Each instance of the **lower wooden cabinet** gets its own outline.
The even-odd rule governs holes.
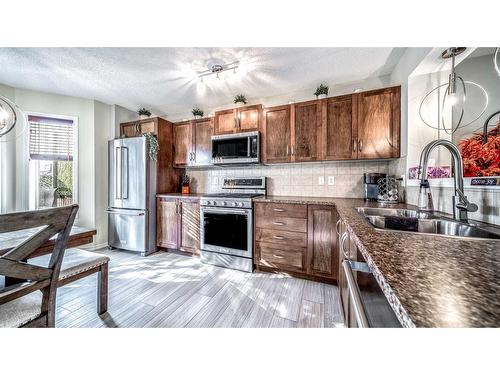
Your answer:
[[[336,281],[338,276],[338,266],[339,258],[336,231],[336,224],[338,215],[334,206],[295,204],[256,203],[255,212],[255,260],[257,268],[262,270],[271,269],[292,272],[298,276],[303,275],[307,277],[329,281]]]
[[[157,246],[163,248],[179,250],[193,254],[199,254],[200,242],[200,210],[199,201],[195,199],[183,198],[165,198],[161,197],[157,199]]]
[[[165,248],[174,249],[179,248],[179,229],[178,200],[174,198],[157,198],[157,246]]]

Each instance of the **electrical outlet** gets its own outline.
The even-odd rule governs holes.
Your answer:
[[[328,176],[328,185],[334,185],[334,176]]]
[[[324,180],[324,176],[318,176],[318,185],[324,185],[325,181]]]

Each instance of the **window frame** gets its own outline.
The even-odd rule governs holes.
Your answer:
[[[28,120],[29,116],[37,116],[62,119],[65,120],[69,120],[73,121],[73,177],[73,204],[79,204],[79,178],[78,180],[79,172],[79,141],[78,132],[79,128],[78,117],[51,113],[37,112],[25,111],[26,121],[28,121],[27,128],[26,142],[27,160],[29,172],[28,183],[29,187],[28,192],[29,209],[34,210],[38,209],[37,204],[36,189],[37,183],[35,183],[37,178],[36,175],[38,168],[35,168],[33,163],[30,163],[29,149],[30,133],[30,125]],[[78,219],[78,212],[77,217]]]

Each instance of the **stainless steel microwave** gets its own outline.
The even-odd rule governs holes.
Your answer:
[[[230,164],[241,164],[260,163],[260,135],[258,131],[241,133],[234,134],[220,135],[211,137],[212,147],[212,163],[217,165]]]

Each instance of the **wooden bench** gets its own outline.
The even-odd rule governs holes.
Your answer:
[[[98,272],[97,308],[97,313],[100,315],[106,313],[108,306],[108,265],[110,258],[101,254],[76,248],[66,249],[64,256],[58,281],[58,287],[64,286],[70,283]],[[40,265],[44,265],[48,262],[50,255],[45,255],[28,260],[30,264]]]

